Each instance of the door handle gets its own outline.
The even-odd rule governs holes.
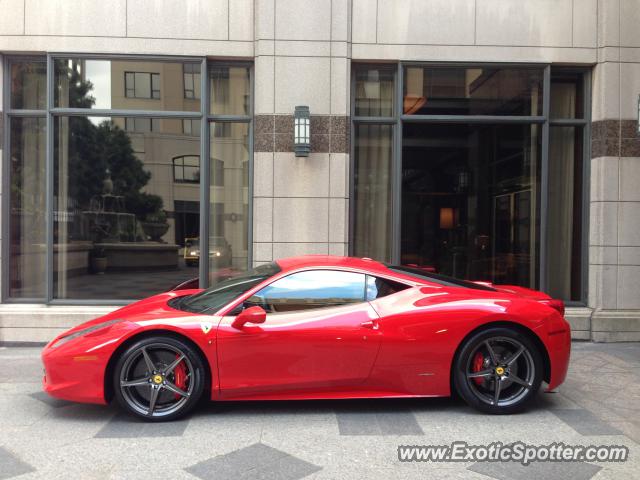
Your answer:
[[[378,330],[379,328],[378,322],[374,320],[370,320],[361,323],[361,327],[366,328],[372,329],[374,330]]]

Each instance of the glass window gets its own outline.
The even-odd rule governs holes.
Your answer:
[[[407,115],[513,115],[519,116],[542,115],[542,98],[543,68],[495,68],[425,67],[406,66],[404,70],[403,101],[403,112]]]
[[[357,273],[327,270],[316,270],[296,273],[280,279],[262,289],[249,298],[246,304],[262,306],[269,313],[279,313],[336,306],[364,301],[365,289],[365,275]]]
[[[584,118],[583,97],[584,73],[558,70],[552,70],[551,81],[550,106],[550,119],[577,119]]]
[[[582,297],[582,267],[583,161],[583,127],[553,126],[550,129],[547,238],[547,293],[556,298],[579,301]]]
[[[535,288],[538,284],[538,244],[539,220],[538,195],[540,184],[540,126],[515,124],[495,125],[405,123],[403,130],[402,171],[401,264],[411,264],[421,269],[463,279],[491,281],[498,284],[513,284]]]
[[[218,137],[217,123],[213,122],[209,124],[210,130],[210,231],[209,266],[212,276],[220,270],[230,268],[243,270],[247,268],[248,258],[248,226],[247,209],[249,200],[248,193],[248,171],[247,167],[249,160],[249,123],[229,123],[229,136]]]
[[[132,60],[117,60],[67,58],[55,60],[54,106],[61,108],[110,109],[144,110],[200,111],[200,103],[185,98],[183,91],[183,69],[185,65],[200,65],[194,62],[175,62]]]
[[[183,133],[187,135],[200,135],[200,131],[201,121],[200,119],[183,119]]]
[[[179,283],[197,276],[198,257],[189,257],[184,247],[186,240],[199,237],[199,185],[195,183],[175,184],[172,180],[175,157],[198,158],[200,147],[199,137],[181,135],[182,119],[153,118],[151,124],[160,128],[148,133],[129,132],[124,129],[128,119],[120,117],[111,118],[67,116],[56,116],[54,124],[54,299],[130,299],[141,298],[164,291]],[[197,205],[176,214],[175,205]]]
[[[183,65],[184,94],[185,99],[200,99],[200,85],[201,81],[200,70],[200,65],[188,63]]]
[[[145,133],[156,131],[160,130],[159,123],[159,119],[155,118],[135,117],[125,117],[125,130],[130,132]]]
[[[11,61],[10,66],[10,105],[12,109],[19,109],[42,110],[47,109],[46,100],[46,63],[30,60],[28,61]]]
[[[181,156],[173,159],[174,182],[181,183],[199,183],[200,175],[199,156],[192,155],[188,156]]]
[[[363,65],[354,65],[355,83],[355,116],[392,116],[394,113],[393,103],[394,93],[394,70],[387,67],[371,67]]]
[[[367,275],[366,279],[367,283],[367,300],[370,301],[390,295],[409,288],[409,286],[396,282],[382,278],[375,277]]]
[[[354,198],[355,206],[353,210],[354,218],[353,249],[354,255],[361,257],[367,257],[388,262],[391,257],[391,245],[392,237],[391,212],[392,190],[391,184],[392,148],[393,126],[387,125],[357,124],[355,128],[355,164],[354,181],[355,185]]]
[[[46,293],[46,234],[45,230],[46,220],[45,198],[46,184],[45,172],[46,130],[46,118],[13,117],[9,123],[10,134],[9,155],[9,191],[5,195],[9,196],[9,284],[8,293],[11,298],[44,298]]]
[[[246,67],[218,66],[214,66],[209,68],[210,102],[210,113],[216,115],[250,115],[250,69]]]
[[[214,281],[212,286],[200,293],[184,298],[178,303],[173,305],[174,307],[193,312],[204,312],[215,313],[232,301],[267,279],[280,272],[279,266],[275,263],[269,263],[244,272],[236,272],[228,276],[222,277],[218,277],[218,280]]]

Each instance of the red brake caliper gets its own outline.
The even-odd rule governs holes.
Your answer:
[[[477,352],[474,357],[472,363],[472,372],[478,372],[483,369],[484,357],[481,352]],[[479,386],[483,383],[484,379],[481,377],[473,378],[474,382]]]
[[[184,361],[178,364],[173,371],[174,375],[174,383],[179,389],[186,390],[187,373]],[[176,400],[182,397],[178,394],[175,394]]]

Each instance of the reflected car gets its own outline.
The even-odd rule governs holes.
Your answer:
[[[411,267],[389,265],[368,259],[328,256],[305,256],[279,260],[226,278],[206,289],[182,289],[150,297],[78,326],[56,337],[43,349],[44,390],[53,397],[79,402],[107,404],[115,400],[127,412],[150,421],[172,420],[187,414],[204,398],[215,401],[421,397],[446,397],[456,393],[475,409],[492,414],[510,414],[526,408],[544,383],[552,391],[565,380],[570,354],[570,326],[564,318],[564,304],[540,292],[521,287],[458,280]]]
[[[232,261],[232,252],[231,247],[224,237],[216,236],[209,239],[209,258],[213,267],[227,267],[231,265]],[[198,266],[200,258],[200,247],[199,238],[185,238],[184,259],[187,266]]]

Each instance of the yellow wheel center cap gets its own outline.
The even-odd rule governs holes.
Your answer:
[[[160,384],[163,382],[163,378],[162,375],[156,375],[152,377],[153,382],[156,384]]]
[[[497,375],[503,375],[505,371],[503,367],[496,367],[495,371]]]

